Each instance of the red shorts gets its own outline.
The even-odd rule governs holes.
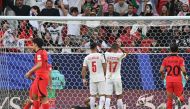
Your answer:
[[[46,97],[48,94],[48,89],[47,91],[49,79],[48,78],[36,77],[33,83],[32,88],[32,94],[38,95],[40,97]]]
[[[167,82],[166,85],[166,91],[170,93],[174,93],[175,95],[179,97],[180,96],[183,94],[183,86],[182,82]]]
[[[33,89],[34,86],[34,82],[32,82],[30,86],[29,94],[29,98],[32,99],[33,91],[34,87]]]

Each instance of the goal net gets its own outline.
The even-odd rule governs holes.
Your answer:
[[[83,87],[81,73],[82,65],[84,57],[89,53],[89,46],[92,41],[97,42],[99,51],[103,54],[115,41],[122,46],[129,54],[122,62],[122,66],[121,70],[123,89],[123,100],[125,105],[125,109],[162,109],[166,107],[166,95],[164,83],[159,73],[159,69],[162,61],[169,53],[169,47],[170,43],[175,42],[180,46],[179,53],[185,60],[186,67],[189,74],[190,54],[190,17],[159,17],[153,16],[155,17],[0,17],[1,22],[0,33],[0,109],[21,109],[24,102],[28,97],[29,88],[32,80],[25,79],[24,75],[34,64],[33,60],[34,58],[34,53],[31,48],[31,38],[40,37],[45,41],[44,48],[48,51],[49,61],[53,68],[52,72],[56,72],[60,73],[60,82],[54,84],[61,87],[49,90],[49,97],[52,108],[57,109],[69,109],[74,106],[86,106],[85,102],[89,96],[89,87]],[[184,86],[185,103],[180,109],[188,109],[190,106],[190,85],[188,81]],[[111,103],[112,109],[116,108],[116,100],[114,95]],[[175,109],[178,109],[177,105],[174,101]],[[54,82],[57,78],[52,78]]]

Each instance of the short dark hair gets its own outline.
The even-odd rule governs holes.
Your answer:
[[[117,43],[113,43],[111,47],[111,49],[116,50],[120,49],[119,48],[119,45]]]
[[[97,47],[97,43],[93,42],[91,42],[90,45],[90,49],[95,49]]]
[[[30,8],[37,10],[37,14],[40,14],[40,8],[37,6],[33,6]]]
[[[79,12],[77,7],[71,7],[70,10],[71,13],[75,12]]]
[[[170,51],[173,52],[178,52],[178,45],[176,43],[172,43],[171,45],[170,43]]]
[[[48,1],[49,2],[53,3],[53,1],[51,0],[47,0],[46,3],[46,5]]]
[[[35,38],[31,41],[36,44],[38,44],[36,45],[40,48],[42,48],[44,42],[43,41],[41,38]]]

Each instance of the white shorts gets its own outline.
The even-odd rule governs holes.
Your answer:
[[[114,91],[116,95],[121,95],[122,93],[122,83],[121,79],[116,80],[110,79],[106,79],[106,95],[113,95],[113,93]]]
[[[91,82],[90,85],[90,94],[93,95],[97,95],[97,94],[101,95],[105,95],[105,81],[100,81],[102,82]]]

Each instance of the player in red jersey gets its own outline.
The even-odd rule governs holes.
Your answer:
[[[183,90],[182,79],[182,72],[185,77],[187,81],[188,79],[188,78],[185,67],[184,63],[184,59],[182,57],[178,56],[178,45],[174,43],[175,44],[171,44],[170,47],[171,55],[165,58],[164,59],[160,69],[160,72],[162,76],[162,80],[163,79],[165,78],[164,70],[166,69],[167,73],[166,76],[166,83],[167,99],[167,109],[173,109],[172,102],[173,96],[176,96],[177,98],[178,103],[180,106],[182,102],[184,102]]]
[[[48,60],[48,56],[46,50],[42,49],[43,44],[43,40],[40,38],[35,38],[32,40],[33,44],[33,48],[36,53],[35,56],[35,63],[34,67],[25,74],[26,77],[29,78],[32,76],[33,72],[35,72],[36,77],[33,83],[32,90],[33,107],[36,109],[39,109],[41,104],[41,107],[44,109],[49,109],[49,105],[47,93],[47,89],[49,81],[49,77]]]
[[[26,100],[24,105],[23,109],[30,109],[33,103],[33,96],[32,98],[33,93],[32,90],[33,92],[33,87],[35,87],[34,82],[32,82],[30,87],[29,94],[29,99]],[[52,87],[51,74],[52,67],[49,63],[48,65],[49,73],[50,82],[49,80],[49,88],[51,88]],[[29,79],[31,79],[33,81],[36,79],[32,76],[30,76]]]

